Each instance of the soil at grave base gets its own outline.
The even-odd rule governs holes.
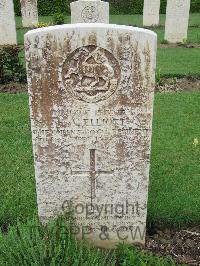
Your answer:
[[[156,86],[156,91],[163,93],[168,92],[199,92],[200,90],[200,78],[194,78],[190,77],[192,78],[182,78],[178,79],[174,78],[162,78],[160,82]],[[23,92],[27,92],[27,84],[21,83],[10,83],[8,84],[0,84],[0,93],[14,93],[12,94]]]
[[[156,91],[163,93],[168,92],[199,92],[200,90],[200,78],[189,77],[187,78],[179,78],[181,79],[173,78],[162,78],[159,83],[157,83],[156,87]]]
[[[13,83],[4,84],[0,84],[0,93],[9,93],[14,94],[22,92],[27,92],[27,84],[23,83],[15,83],[11,82]]]
[[[176,231],[171,229],[160,230],[154,228],[153,232],[149,232],[147,235],[146,248],[149,252],[149,250],[155,254],[161,256],[169,256],[173,258],[177,264],[183,264],[195,266],[200,266],[200,226],[195,226],[197,227],[190,228],[183,230]]]
[[[167,44],[162,43],[160,44],[158,44],[158,48],[190,48],[188,49],[196,48],[200,48],[200,44],[198,43],[190,43],[186,44],[178,43],[172,44],[174,43],[165,43]]]

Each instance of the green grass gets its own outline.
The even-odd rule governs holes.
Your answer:
[[[10,227],[8,233],[0,234],[0,265],[5,265],[9,266],[18,265],[24,265],[63,266],[69,265],[72,266],[115,266],[113,265],[122,266],[132,266],[130,265],[139,266],[175,266],[175,263],[170,259],[162,258],[155,256],[149,252],[140,251],[132,246],[123,245],[119,245],[115,251],[103,250],[90,247],[82,241],[77,242],[71,232],[69,224],[62,218],[51,222],[46,228],[41,226],[36,219],[30,220],[24,224],[19,223],[14,227]]]
[[[129,25],[142,26],[142,16],[140,15],[112,15],[110,18],[110,23]],[[197,28],[189,27],[188,34],[188,42],[195,43],[200,43],[200,32],[199,28]],[[197,14],[193,13],[194,14],[190,14],[190,21],[189,25],[191,26],[198,25],[200,26],[200,17],[198,13]],[[24,34],[28,31],[28,29],[24,29],[18,28],[17,30],[18,44],[23,44],[24,40],[23,39]],[[158,42],[161,43],[164,39],[164,27],[160,28],[152,28],[153,32],[154,30],[158,35]],[[44,17],[46,16],[41,17],[40,15],[39,20],[41,22],[45,22],[52,23],[53,21],[53,17],[48,16]],[[21,27],[22,26],[21,21],[21,17],[16,17],[16,23],[17,27]],[[161,19],[161,24],[163,24],[165,19],[165,15],[160,15]],[[65,23],[70,23],[70,17],[66,15]]]
[[[200,75],[200,49],[198,48],[194,48],[190,49],[186,48],[172,48],[160,49],[159,47],[157,54],[157,71],[159,70],[161,71],[161,75],[192,75]]]
[[[1,112],[0,121],[0,159],[1,157],[0,166],[0,175],[1,179],[0,196],[1,200],[0,219],[0,226],[6,227],[10,224],[12,224],[18,219],[22,220],[27,217],[32,216],[36,208],[35,197],[36,199],[34,176],[34,171],[31,146],[32,146],[31,141],[30,125],[28,115],[28,108],[27,95],[23,94],[13,95],[0,94],[0,114]]]
[[[200,42],[200,28],[189,28],[188,31],[188,37],[187,42],[190,43],[195,43],[199,44]],[[158,42],[160,45],[164,39],[164,29],[160,28],[152,28],[153,31],[157,33],[158,38]]]
[[[141,15],[111,15],[110,18],[110,23],[122,24],[126,25],[133,24],[138,26],[142,26],[143,16]],[[192,13],[191,15],[190,13],[189,26],[194,26],[199,25],[200,27],[200,20],[199,13]],[[40,17],[39,20],[43,22],[46,22],[54,20],[51,18],[53,17]],[[160,25],[164,26],[165,22],[165,15],[160,14]],[[66,16],[65,23],[70,23],[70,16]]]
[[[143,16],[141,15],[111,15],[110,18],[110,23],[122,24],[126,25],[130,24],[133,25],[142,26],[143,22]],[[200,18],[199,13],[191,13],[190,16],[189,22],[189,26],[193,26],[200,25]],[[160,17],[160,25],[164,26],[165,22],[165,15],[161,14]]]
[[[172,226],[180,224],[185,225],[190,224],[200,223],[200,144],[195,147],[192,143],[196,137],[200,141],[200,125],[199,121],[200,107],[200,93],[184,93],[172,94],[168,93],[166,94],[156,94],[154,112],[153,135],[151,164],[150,181],[148,220],[150,223],[165,224],[167,223]]]
[[[194,146],[193,143],[194,138],[200,139],[200,128],[199,117],[200,109],[199,105],[200,101],[200,93],[163,94],[156,93],[155,104],[153,136],[150,187],[148,211],[148,223],[161,223],[164,225],[177,226],[180,224],[195,224],[199,222],[200,204],[200,160],[200,145]],[[0,133],[1,138],[0,147],[0,155],[1,159],[0,170],[1,176],[0,199],[1,203],[0,214],[0,226],[6,229],[9,224],[15,224],[19,218],[22,222],[28,217],[32,217],[36,211],[36,199],[32,151],[29,116],[28,101],[28,96],[24,94],[11,95],[5,94],[0,94],[0,101],[1,124]]]
[[[174,75],[200,75],[200,55],[199,48],[194,48],[190,49],[182,47],[178,48],[170,48],[158,49],[157,60],[157,71],[161,70],[160,71],[162,76],[173,74]],[[120,16],[111,16],[111,23],[117,23],[129,25],[129,24],[142,25],[142,15],[127,15],[123,16],[119,15]],[[188,42],[195,43],[200,43],[200,28],[194,28],[190,27],[188,33]],[[17,33],[18,41],[19,45],[24,43],[24,35],[28,29],[18,28]],[[190,25],[200,25],[200,18],[199,14],[190,14]],[[158,43],[161,43],[164,39],[164,28],[152,28],[158,35]],[[53,18],[51,17],[39,17],[40,22],[52,22]],[[21,26],[21,18],[16,16],[17,27]],[[24,52],[21,52],[20,56],[24,65],[25,65]],[[165,15],[161,15],[161,23],[165,20]],[[70,23],[70,17],[66,17],[66,23]]]
[[[63,219],[59,219],[50,223],[47,228],[41,226],[39,222],[35,219],[33,219],[24,224],[18,223],[17,226],[10,228],[7,234],[0,234],[0,265],[44,265],[48,266],[65,265],[100,265],[98,266],[114,265],[115,259],[111,252],[102,252],[99,250],[89,247],[82,242],[75,241],[74,237],[70,231],[70,227]]]

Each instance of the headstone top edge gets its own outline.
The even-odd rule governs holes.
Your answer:
[[[79,4],[98,4],[98,5],[103,3],[105,5],[109,5],[109,2],[107,2],[99,0],[76,0],[78,1],[71,2],[70,5],[73,5],[78,3]]]
[[[76,24],[66,24],[54,26],[45,27],[45,28],[34,29],[27,32],[24,36],[26,38],[32,35],[39,34],[43,34],[55,31],[67,29],[71,29],[75,30],[79,28],[80,29],[85,29],[90,30],[88,29],[95,30],[103,29],[110,30],[121,30],[140,33],[144,33],[148,35],[155,36],[153,37],[157,38],[157,34],[154,32],[150,30],[137,27],[128,26],[124,25],[111,24],[99,23],[78,23]]]
[[[78,1],[71,2],[70,5],[71,6],[79,4],[80,6],[80,4],[85,5],[95,5],[93,4],[98,5],[102,5],[106,6],[105,5],[109,6],[109,2],[107,2],[99,0],[76,0]]]
[[[102,0],[77,0],[75,1],[70,3],[70,4],[80,2],[102,2],[108,4],[109,4],[109,3]]]

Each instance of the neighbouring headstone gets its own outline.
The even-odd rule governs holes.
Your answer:
[[[21,6],[22,19],[22,23],[23,27],[33,27],[33,26],[38,24],[38,15],[37,4],[37,0],[20,0]]]
[[[143,26],[154,26],[159,25],[159,20],[160,4],[160,0],[144,0],[143,13]]]
[[[107,2],[102,1],[98,0],[81,0],[73,2],[70,4],[71,10],[71,23],[109,23],[109,3]]]
[[[0,3],[0,45],[16,45],[17,43],[16,32],[16,28],[14,10],[13,1],[11,0],[1,0]]]
[[[130,27],[105,24],[78,24],[57,26],[30,31],[25,36],[25,43],[31,116],[33,145],[35,164],[38,208],[41,221],[45,223],[51,218],[61,214],[73,213],[74,223],[72,230],[78,239],[85,238],[96,246],[105,247],[113,247],[119,242],[125,242],[130,243],[139,242],[144,244],[146,220],[152,125],[154,90],[155,62],[157,41],[156,34],[148,30]]]
[[[190,0],[168,0],[167,3],[166,17],[165,28],[165,38],[168,42],[173,43],[183,42],[187,39],[187,35],[189,18],[190,4]]]

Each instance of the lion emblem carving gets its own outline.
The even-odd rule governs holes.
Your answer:
[[[62,74],[63,82],[65,87],[69,87],[73,95],[80,100],[88,102],[97,102],[105,99],[109,97],[114,93],[117,88],[119,82],[120,76],[120,69],[118,61],[115,58],[110,52],[102,48],[94,46],[85,46],[76,50],[68,57],[63,66],[63,70]]]

